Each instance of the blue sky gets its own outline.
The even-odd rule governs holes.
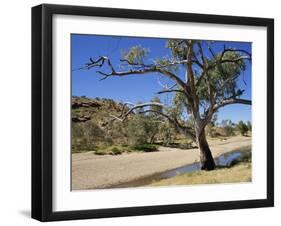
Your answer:
[[[139,101],[144,102],[151,100],[154,96],[159,96],[164,103],[169,104],[172,99],[172,94],[167,94],[157,95],[155,94],[163,88],[159,85],[159,81],[164,84],[173,84],[170,80],[162,76],[156,74],[138,75],[131,75],[123,77],[111,77],[99,82],[101,75],[97,73],[95,69],[83,70],[72,71],[72,96],[81,96],[106,98],[110,98],[119,101],[138,103]],[[121,55],[121,51],[126,50],[133,46],[139,45],[150,50],[147,60],[149,61],[153,59],[171,55],[170,51],[165,46],[167,39],[153,38],[121,37],[115,36],[87,35],[71,34],[72,64],[72,70],[80,67],[84,65],[88,62],[90,57],[96,59],[100,56],[108,56],[113,64],[115,69],[119,69]],[[229,119],[236,123],[240,120],[251,121],[251,106],[238,104],[227,106],[221,109],[218,114],[218,121],[225,119]],[[240,88],[246,90],[240,98],[251,99],[251,64],[247,63],[246,70],[244,74],[245,85],[241,75],[238,82]],[[224,46],[229,47],[244,49],[251,52],[251,43],[225,42],[216,42],[214,45],[214,50],[219,51],[223,50]],[[181,77],[185,75],[181,69],[179,73]],[[206,49],[203,49],[206,55],[210,53]]]

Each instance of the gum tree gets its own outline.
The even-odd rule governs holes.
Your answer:
[[[134,105],[129,103],[124,104],[124,107],[120,115],[113,117],[112,121],[116,120],[123,121],[133,112],[137,109],[141,108],[143,113],[152,112],[164,118],[173,125],[177,130],[186,135],[196,142],[199,148],[200,154],[201,170],[213,170],[216,166],[206,138],[205,128],[211,121],[214,114],[221,108],[227,105],[236,104],[242,104],[251,105],[251,100],[242,99],[241,96],[244,91],[238,88],[238,79],[243,76],[246,66],[245,60],[251,61],[251,54],[243,49],[228,48],[225,46],[221,51],[215,51],[214,42],[209,41],[189,40],[167,40],[166,48],[170,50],[170,55],[159,59],[147,60],[149,50],[140,46],[135,46],[123,52],[120,61],[121,68],[112,64],[110,58],[106,56],[101,56],[96,59],[92,59],[79,69],[84,69],[88,70],[95,68],[97,73],[101,75],[101,80],[107,79],[111,77],[120,77],[133,75],[146,76],[152,76],[156,74],[166,77],[174,83],[170,86],[162,84],[163,90],[159,91],[158,94],[169,93],[174,93],[174,100],[177,100],[177,108],[165,106],[158,102],[151,102]],[[187,112],[188,120],[181,117],[183,111]]]

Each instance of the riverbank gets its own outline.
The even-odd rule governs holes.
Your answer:
[[[218,167],[212,171],[197,171],[180,174],[168,179],[163,179],[149,184],[146,186],[159,186],[182,185],[206,184],[232,183],[243,182],[251,182],[252,176],[251,150],[244,150],[245,154],[241,159],[234,160],[234,162],[229,166]]]
[[[120,184],[125,183],[147,177],[159,173],[199,161],[199,156],[198,149],[190,149],[186,150],[171,148],[160,147],[160,151],[147,153],[132,153],[115,156],[99,156],[95,155],[91,152],[72,154],[72,189],[74,190],[108,188],[119,187]],[[217,157],[225,153],[251,146],[251,137],[236,136],[225,139],[213,139],[209,141],[212,152],[214,157]]]

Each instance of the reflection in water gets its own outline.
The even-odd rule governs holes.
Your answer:
[[[200,163],[199,162],[191,164],[181,167],[171,170],[167,171],[162,174],[161,179],[165,179],[173,177],[180,174],[185,173],[192,172],[200,170]],[[224,154],[215,159],[216,165],[219,166],[230,166],[233,161],[237,159],[242,155],[241,151],[235,151],[237,152],[232,152]]]
[[[160,173],[150,176],[133,181],[114,186],[114,188],[120,188],[133,187],[144,186],[156,181],[158,181],[162,179],[167,179],[181,174],[186,173],[192,172],[200,170],[200,164],[201,163],[198,162],[184,166],[171,170],[165,171],[167,172]],[[245,151],[234,151],[232,152],[226,153],[222,155],[215,159],[216,165],[219,167],[226,167],[231,166],[233,162],[242,156]]]

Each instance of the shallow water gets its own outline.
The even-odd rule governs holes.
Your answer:
[[[133,187],[144,186],[150,184],[150,183],[158,181],[162,179],[166,179],[185,173],[187,173],[201,170],[200,169],[200,164],[201,163],[197,162],[196,163],[190,164],[174,169],[166,171],[165,172],[156,174],[130,182],[119,184],[121,185],[114,186],[114,188],[120,188]],[[236,160],[242,156],[245,151],[241,151],[237,150],[239,151],[235,151],[223,154],[215,159],[216,165],[218,167],[226,167],[231,166],[232,162]]]

